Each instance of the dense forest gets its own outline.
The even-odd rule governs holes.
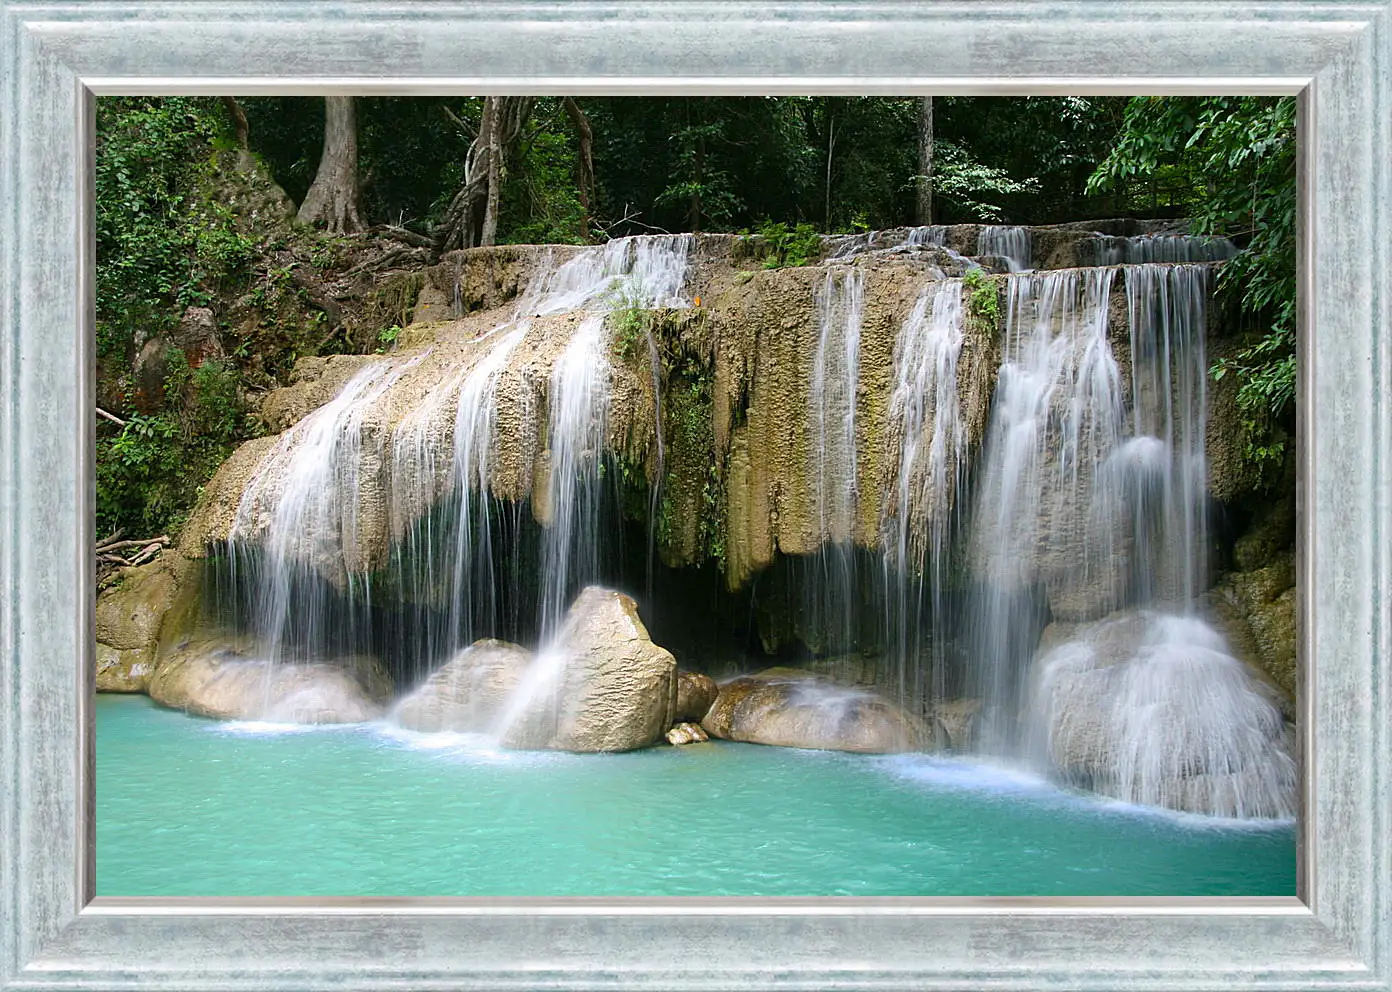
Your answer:
[[[1226,235],[1243,250],[1222,269],[1220,297],[1248,334],[1247,347],[1213,366],[1211,376],[1238,378],[1247,456],[1278,480],[1294,418],[1295,126],[1293,101],[1255,98],[861,98],[857,97],[485,98],[209,98],[102,98],[97,106],[98,533],[135,538],[177,531],[212,472],[239,441],[263,432],[252,399],[286,380],[302,356],[386,350],[407,318],[389,293],[345,293],[361,275],[392,266],[428,264],[444,252],[481,245],[548,242],[591,243],[629,234],[684,231],[757,233],[784,245],[792,259],[815,259],[818,236],[914,224],[991,223],[1040,225],[1127,216],[1184,219],[1196,234]]]

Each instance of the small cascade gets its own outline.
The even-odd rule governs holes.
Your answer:
[[[864,307],[864,274],[856,267],[843,265],[829,267],[817,297],[818,342],[813,359],[809,395],[809,416],[811,429],[809,474],[823,547],[812,564],[814,571],[809,587],[808,608],[814,629],[821,632],[823,650],[846,652],[856,645],[857,584],[854,541],[859,503],[857,471],[857,395],[861,323]]]
[[[939,225],[913,227],[908,231],[904,244],[910,246],[930,246],[941,247],[946,245],[948,233],[947,227]]]
[[[1087,240],[1084,245],[1090,250],[1092,264],[1102,266],[1125,264],[1132,265],[1160,263],[1184,263],[1221,261],[1233,257],[1238,250],[1227,238],[1181,235],[1144,235],[1129,237],[1108,236],[1099,234]]]
[[[1032,248],[1030,232],[1027,228],[1012,226],[982,226],[978,236],[977,256],[995,256],[1005,258],[1011,272],[1020,272],[1032,268]]]
[[[1128,320],[1132,364],[1131,441],[1115,450],[1102,479],[1122,490],[1116,498],[1129,500],[1135,522],[1134,543],[1133,598],[1142,604],[1162,599],[1186,606],[1207,587],[1208,545],[1205,442],[1207,410],[1206,389],[1208,370],[1204,344],[1209,273],[1203,265],[1137,265],[1125,269]]]
[[[967,440],[959,396],[957,367],[964,340],[962,284],[958,279],[925,284],[899,334],[894,357],[895,379],[889,407],[889,437],[897,440],[897,468],[885,493],[881,532],[890,628],[888,642],[894,657],[900,702],[914,712],[922,708],[925,690],[922,683],[920,633],[927,628],[925,621],[942,617],[947,613],[944,600],[952,526],[965,482]],[[929,637],[932,686],[931,698],[938,701],[946,696],[942,637]],[[926,584],[928,617],[920,609]]]
[[[427,356],[374,361],[351,378],[335,397],[285,433],[244,491],[230,535],[234,583],[249,602],[246,619],[264,654],[274,662],[296,662],[373,652],[380,638],[409,637],[417,666],[430,668],[479,636],[496,633],[500,615],[497,536],[500,506],[491,493],[499,389],[515,352],[530,338],[535,318],[580,311],[573,332],[551,366],[545,470],[548,474],[535,515],[544,525],[538,559],[545,562],[538,621],[541,630],[554,630],[569,592],[596,571],[600,464],[605,443],[608,390],[606,314],[616,306],[689,307],[682,290],[693,238],[680,235],[620,239],[572,253],[560,264],[543,264],[519,300],[512,319],[470,341],[443,377],[433,384],[413,382],[409,372]],[[378,554],[361,532],[359,515],[364,507],[385,520],[382,529],[393,544],[387,577],[398,600],[416,605],[406,631],[373,631],[371,589]],[[376,421],[402,388],[405,412],[390,430]]]
[[[548,470],[546,506],[539,508],[538,516],[546,529],[543,537],[541,627],[543,640],[559,629],[573,585],[592,581],[597,572],[601,537],[599,532],[600,472],[607,430],[608,388],[609,373],[604,312],[586,314],[551,371]]]
[[[373,404],[414,364],[385,361],[370,363],[351,378],[333,400],[319,408],[285,433],[241,495],[229,536],[233,583],[246,582],[252,589],[249,623],[271,663],[313,660],[334,647],[362,642],[366,613],[349,609],[347,617],[331,617],[329,607],[337,592],[346,592],[349,602],[370,603],[370,586],[355,579],[355,561],[344,553],[358,547],[359,508],[365,493],[383,484],[370,468],[380,464],[384,438],[366,422]],[[348,630],[334,629],[343,620]]]
[[[864,280],[861,271],[853,267],[829,268],[817,299],[819,334],[810,383],[812,438],[812,475],[823,540],[844,544],[853,537],[857,497],[856,462],[856,400],[859,371],[860,330],[864,305]]]

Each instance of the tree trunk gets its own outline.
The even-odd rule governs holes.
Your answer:
[[[594,176],[592,152],[593,144],[593,132],[587,117],[576,101],[570,97],[566,97],[563,102],[566,110],[570,117],[576,132],[578,148],[577,183],[579,199],[584,213],[583,224],[585,231],[589,231],[593,209],[594,189],[595,180]]]
[[[231,96],[223,96],[221,100],[231,119],[234,127],[235,137],[237,143],[236,160],[237,168],[243,172],[251,172],[255,166],[255,162],[249,150],[249,126],[247,118],[242,108],[236,98]]]
[[[921,98],[919,138],[919,174],[917,182],[916,213],[916,223],[921,226],[931,225],[933,221],[933,160],[934,144],[933,99],[930,95]]]
[[[503,167],[507,151],[520,137],[534,102],[531,97],[489,97],[485,99],[480,127],[466,154],[463,181],[437,231],[437,244],[441,250],[472,247],[478,244],[491,244],[496,238]]]
[[[249,141],[249,125],[244,112],[236,98],[231,96],[223,96],[221,99],[231,118],[234,126],[236,139],[239,148],[247,150]]]
[[[354,104],[352,96],[330,96],[325,98],[325,130],[323,150],[317,174],[298,212],[298,219],[301,223],[324,227],[335,233],[360,232],[364,227],[359,210],[359,188],[357,172],[357,141]]]
[[[835,138],[834,98],[828,98],[828,119],[827,132],[828,138],[825,173],[825,192],[824,231],[830,234],[831,228],[832,204],[832,172]]]
[[[486,204],[480,241],[483,246],[495,245],[497,232],[500,190],[502,178],[502,152],[500,136],[504,108],[500,105],[505,98],[489,97],[488,100],[493,102],[493,113],[488,115],[487,137],[488,159]]]

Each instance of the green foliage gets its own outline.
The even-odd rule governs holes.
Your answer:
[[[996,334],[1000,329],[1002,316],[1000,307],[998,287],[995,282],[987,277],[984,270],[979,267],[972,267],[963,275],[963,286],[967,293],[966,304],[969,318],[989,334]]]
[[[999,222],[1003,217],[1003,198],[1039,192],[1040,182],[1033,177],[1017,180],[1010,177],[1004,170],[985,165],[974,158],[965,148],[951,142],[938,142],[935,151],[933,182],[935,197],[947,201],[969,217],[984,222]]]
[[[502,229],[500,240],[506,243],[583,243],[588,239],[587,218],[577,187],[578,154],[569,119],[562,109],[562,101],[554,97],[538,100],[532,116],[532,126],[523,134],[516,156],[508,168],[500,219]]]
[[[762,265],[768,270],[792,266],[803,266],[819,260],[822,249],[821,238],[811,224],[801,224],[790,230],[786,223],[765,221],[758,230],[766,256]]]
[[[165,410],[152,415],[133,414],[117,435],[99,438],[97,445],[97,524],[103,534],[122,526],[130,533],[151,534],[180,527],[200,489],[247,431],[237,371],[224,361],[210,361],[191,369],[182,351],[171,348],[167,358],[169,370],[165,379]]]
[[[225,138],[227,126],[217,102],[202,98],[103,98],[97,102],[97,149],[95,173],[97,267],[96,273],[97,343],[99,358],[121,364],[131,361],[136,341],[173,328],[183,307],[205,303],[219,284],[242,275],[254,249],[251,241],[235,230],[229,210],[200,193],[209,175],[216,144]]]
[[[383,354],[397,342],[401,332],[401,327],[398,325],[394,325],[383,329],[378,334],[378,346],[375,353]]]
[[[613,298],[613,307],[606,319],[612,334],[614,351],[623,360],[628,361],[640,355],[645,341],[651,329],[651,314],[642,305],[642,301],[636,298],[621,295]]]
[[[1245,97],[1167,98],[1141,97],[1129,102],[1120,139],[1111,155],[1099,166],[1090,182],[1090,189],[1135,189],[1142,180],[1160,179],[1179,192],[1196,233],[1247,241],[1241,253],[1224,265],[1218,283],[1219,295],[1237,311],[1251,339],[1234,357],[1217,362],[1211,372],[1216,380],[1232,374],[1238,381],[1237,402],[1242,415],[1246,456],[1259,466],[1272,470],[1284,459],[1295,386],[1296,141],[1294,100]]]

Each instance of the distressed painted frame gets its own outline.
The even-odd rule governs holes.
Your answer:
[[[1388,595],[1392,577],[1392,283],[1391,53],[1387,0],[752,0],[94,0],[82,3],[2,0],[0,39],[0,723],[0,987],[7,989],[838,989],[1387,989],[1392,986],[1392,623]],[[1243,900],[843,899],[803,900],[92,900],[93,473],[92,102],[94,93],[328,92],[796,93],[1299,93],[1302,157],[1299,554],[1304,790],[1299,898]]]

